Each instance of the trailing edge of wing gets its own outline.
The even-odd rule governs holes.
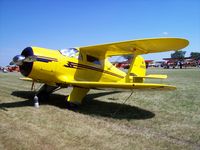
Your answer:
[[[132,54],[136,53],[137,55],[144,54],[161,52],[184,49],[182,48],[186,47],[189,43],[189,41],[185,39],[179,38],[154,38],[150,39],[142,39],[136,40],[126,41],[111,43],[96,45],[91,46],[79,47],[80,51],[89,54],[96,56],[102,56],[102,57],[106,56],[121,55]]]
[[[121,83],[105,82],[91,82],[87,81],[89,82],[81,81],[73,81],[69,82],[65,82],[68,84],[72,86],[82,87],[87,88],[113,88],[130,89],[163,89],[172,90],[176,89],[176,87],[168,85],[163,84],[159,84],[143,83]]]

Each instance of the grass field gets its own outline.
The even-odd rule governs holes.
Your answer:
[[[0,73],[0,110],[1,114],[0,119],[0,149],[8,150],[19,149],[30,149],[34,150],[41,149],[76,149],[132,149],[196,149],[200,149],[200,69],[171,69],[167,70],[161,69],[149,69],[148,72],[153,73],[167,74],[169,78],[161,82],[177,86],[177,91],[134,91],[133,94],[125,104],[124,102],[131,92],[127,90],[91,90],[85,99],[83,105],[76,111],[70,111],[65,108],[65,95],[68,95],[71,89],[63,89],[51,95],[49,101],[41,104],[39,109],[33,108],[33,100],[34,92],[30,92],[30,83],[18,80],[21,75],[14,73]],[[146,82],[155,82],[155,80],[149,80]]]

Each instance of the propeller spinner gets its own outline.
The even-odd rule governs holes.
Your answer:
[[[32,62],[36,61],[36,56],[32,55],[34,56],[28,56],[26,57],[22,55],[15,55],[17,56],[13,57],[13,61],[9,64],[14,64],[19,66],[23,65],[24,62]]]

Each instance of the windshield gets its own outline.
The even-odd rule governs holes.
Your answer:
[[[68,49],[64,49],[60,50],[60,53],[65,56],[69,57],[78,58],[79,54],[79,51],[75,48],[66,48]]]

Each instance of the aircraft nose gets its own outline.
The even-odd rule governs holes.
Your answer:
[[[17,56],[13,57],[13,59],[11,63],[9,64],[13,65],[14,64],[20,66],[24,64],[22,63],[28,62],[32,62],[36,61],[37,57],[36,59],[36,56],[32,55],[26,55],[26,57],[23,55],[15,55]],[[24,52],[23,50],[22,54]]]
[[[20,69],[21,74],[25,76],[28,76],[29,75],[31,71],[33,66],[33,62],[36,61],[36,56],[34,56],[34,53],[32,47],[28,47],[26,48],[22,51],[21,55],[15,55],[17,56],[13,57],[13,61],[11,63],[18,65]]]
[[[18,66],[22,65],[24,60],[25,60],[25,56],[21,55],[15,55],[17,56],[13,57],[13,62],[12,60],[13,64],[20,65]]]

